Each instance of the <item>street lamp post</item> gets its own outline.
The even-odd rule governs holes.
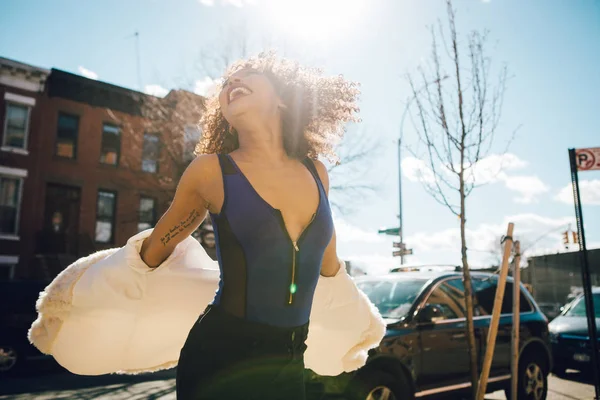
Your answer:
[[[402,180],[401,157],[401,144],[402,136],[400,135],[398,142],[398,178],[399,200],[399,240],[400,246],[403,246],[403,226],[402,203]],[[400,263],[404,266],[404,259],[405,255],[404,248],[401,248]]]

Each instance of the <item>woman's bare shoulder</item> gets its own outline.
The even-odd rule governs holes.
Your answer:
[[[318,173],[319,177],[322,182],[324,187],[327,192],[329,191],[329,177],[327,168],[324,164],[324,163],[319,160],[312,160]]]
[[[202,197],[211,203],[214,201],[215,192],[222,191],[222,175],[218,157],[216,154],[198,155],[188,166],[185,174],[192,178],[190,184],[194,185],[200,193]]]

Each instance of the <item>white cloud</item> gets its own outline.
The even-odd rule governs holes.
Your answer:
[[[499,239],[506,234],[508,223],[512,221],[515,225],[513,236],[521,242],[523,254],[522,262],[525,266],[528,256],[543,254],[550,254],[566,251],[562,241],[562,232],[570,225],[575,226],[574,217],[548,217],[533,213],[523,213],[506,217],[493,223],[484,223],[468,226],[466,233],[467,237],[468,254],[470,265],[475,268],[497,265],[502,253]],[[334,216],[337,238],[337,251],[342,259],[351,261],[354,265],[370,274],[382,274],[399,265],[400,261],[398,257],[392,257],[392,244],[398,237],[377,234],[377,229],[365,229],[355,225],[342,218]],[[408,248],[412,248],[415,254],[405,258],[405,265],[461,265],[459,223],[457,219],[455,227],[442,229],[438,231],[423,231],[408,235],[404,240]]]
[[[500,181],[505,181],[507,177],[505,171],[512,170],[521,169],[527,166],[526,162],[515,155],[510,153],[499,155],[492,154],[482,159],[472,166],[468,168],[465,176],[465,180],[470,183],[474,183],[479,185],[492,183]],[[456,168],[458,171],[458,166]]]
[[[600,180],[583,180],[579,182],[579,186],[582,204],[591,205],[600,205]],[[574,205],[572,185],[569,184],[561,189],[559,193],[555,197],[555,199],[566,204]]]
[[[245,5],[253,5],[256,3],[255,0],[221,0],[220,3],[225,6],[230,5],[240,8],[244,6]],[[210,7],[214,6],[216,2],[215,0],[198,0],[200,4]]]
[[[383,236],[377,233],[377,231],[368,231],[351,224],[347,221],[335,216],[334,220],[337,242],[352,242],[375,243],[380,243],[384,242]]]
[[[90,79],[97,80],[98,78],[98,74],[90,70],[89,70],[82,66],[79,66],[78,69],[79,73],[83,76]]]
[[[549,191],[551,189],[536,176],[532,175],[511,175],[506,172],[521,169],[526,167],[528,163],[513,154],[508,153],[501,155],[491,155],[482,159],[471,167],[467,168],[465,175],[465,180],[467,183],[480,185],[502,182],[507,189],[519,193],[521,196],[514,198],[515,202],[527,204],[536,202],[539,195]],[[413,157],[409,157],[402,160],[403,176],[412,181],[417,181],[425,183],[433,183],[435,179],[434,173],[425,162]],[[457,178],[451,174],[450,170],[442,165],[440,165],[438,173],[444,173],[450,182],[454,182]]]
[[[375,275],[388,273],[393,268],[399,266],[399,258],[395,258],[390,255],[386,256],[378,253],[370,253],[368,254],[352,254],[342,258],[347,261],[350,261],[351,265],[360,269],[370,275]]]
[[[467,229],[466,233],[469,259],[472,266],[488,266],[500,253],[499,239],[506,234],[508,223],[512,221],[515,225],[513,236],[522,243],[522,249],[525,257],[529,255],[553,252],[565,251],[561,241],[561,228],[574,223],[574,217],[551,218],[531,213],[526,213],[505,217],[501,223],[494,224],[486,223]],[[450,257],[446,263],[460,263],[460,233],[457,222],[457,228],[450,228],[434,232],[419,232],[408,236],[405,241],[411,247],[415,249],[415,253],[422,257],[429,255],[446,252]]]
[[[202,96],[207,96],[212,90],[216,88],[217,82],[217,81],[210,78],[210,77],[206,77],[204,78],[196,81],[195,84],[194,89],[194,93],[195,93]]]
[[[169,90],[157,84],[152,84],[150,85],[146,85],[145,88],[145,93],[151,95],[153,95],[159,97],[164,97],[169,91]]]
[[[402,168],[402,172],[404,176],[411,181],[415,181],[429,183],[433,183],[435,179],[433,172],[426,164],[425,162],[416,158],[412,157],[408,157],[403,159],[401,164]]]
[[[522,197],[516,197],[515,201],[519,203],[528,204],[536,202],[538,196],[550,190],[548,186],[544,183],[536,176],[507,176],[504,182],[508,189],[519,193]]]

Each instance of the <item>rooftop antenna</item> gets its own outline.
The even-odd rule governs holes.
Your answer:
[[[139,44],[139,32],[136,30],[134,34],[135,38],[136,59],[137,63],[137,70],[138,90],[142,91],[141,69],[140,55]]]

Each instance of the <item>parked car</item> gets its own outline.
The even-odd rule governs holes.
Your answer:
[[[38,359],[49,359],[28,342],[27,333],[31,325],[37,316],[35,305],[41,291],[43,291],[47,283],[43,282],[21,281],[0,281],[0,375],[4,375],[22,370],[26,363]]]
[[[559,315],[560,315],[561,311],[561,306],[563,306],[559,303],[553,303],[549,302],[545,303],[540,302],[538,305],[541,311],[545,314],[547,318],[551,321]]]
[[[351,400],[392,399],[412,399],[416,397],[438,397],[470,389],[470,361],[467,343],[464,288],[461,274],[453,272],[401,272],[382,276],[368,276],[355,278],[357,284],[378,308],[388,324],[386,334],[379,347],[371,351],[366,365],[357,371],[333,377],[323,377],[313,374],[309,381],[320,383],[327,397],[341,396]],[[520,299],[521,319],[519,378],[519,398],[542,400],[547,397],[547,377],[552,366],[548,334],[548,321],[527,291],[522,286]],[[488,387],[488,392],[510,388],[510,377],[513,280],[509,278],[506,288]],[[492,274],[473,273],[475,338],[480,367],[483,361],[498,277]]]
[[[551,344],[554,362],[553,372],[559,375],[564,374],[567,369],[573,369],[585,372],[591,372],[591,344],[588,332],[588,326],[586,314],[586,308],[583,293],[574,300],[564,307],[562,313],[550,323],[549,327]],[[597,328],[600,328],[600,293],[600,288],[594,288],[592,292]],[[598,331],[600,337],[600,329]]]

